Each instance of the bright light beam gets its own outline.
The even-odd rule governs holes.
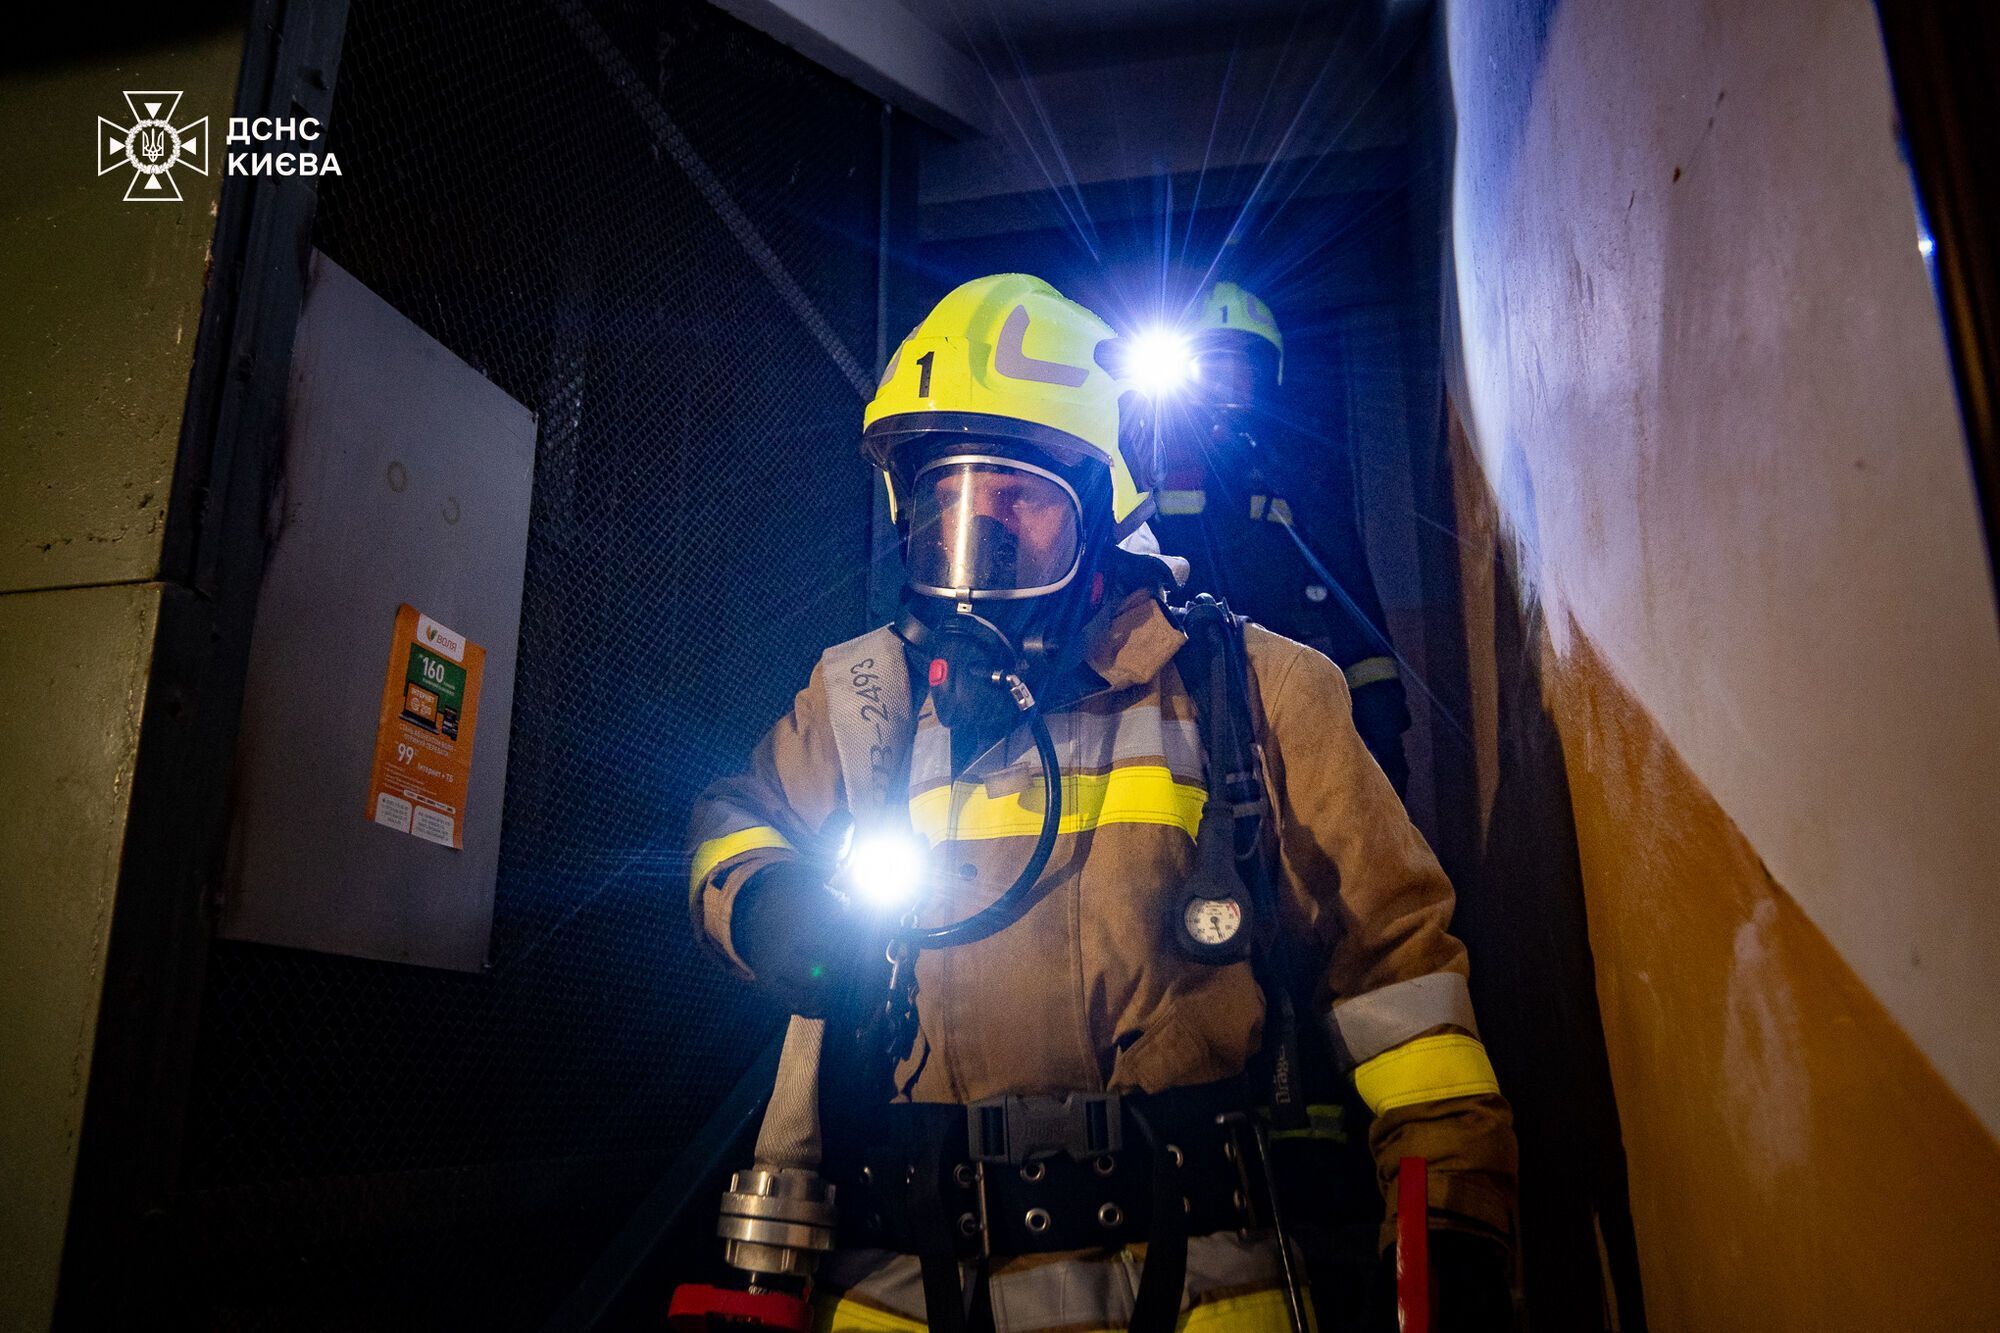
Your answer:
[[[1188,338],[1176,332],[1156,329],[1139,333],[1132,338],[1129,349],[1127,367],[1128,374],[1141,391],[1154,398],[1164,397],[1180,390],[1194,376],[1195,364]]]
[[[877,831],[856,836],[841,867],[841,876],[849,893],[863,906],[876,912],[900,914],[915,905],[924,892],[927,856],[924,846],[907,833]]]

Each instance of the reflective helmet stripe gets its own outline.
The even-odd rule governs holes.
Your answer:
[[[1016,305],[1003,324],[999,341],[995,349],[994,365],[998,373],[1015,379],[1059,385],[1070,388],[1081,388],[1090,375],[1087,369],[1058,362],[1029,357],[1025,350],[1025,338],[1030,315],[1025,305]]]

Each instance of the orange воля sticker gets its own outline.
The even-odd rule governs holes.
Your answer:
[[[382,697],[366,816],[373,822],[436,843],[462,849],[464,816],[485,650],[404,603],[398,609]]]

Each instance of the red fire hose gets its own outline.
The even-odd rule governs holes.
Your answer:
[[[771,1330],[786,1333],[810,1333],[813,1321],[811,1305],[805,1299],[782,1293],[754,1293],[703,1284],[684,1284],[673,1292],[667,1322],[673,1333],[750,1333],[754,1330]]]

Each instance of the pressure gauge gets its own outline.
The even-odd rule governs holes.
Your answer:
[[[1246,907],[1242,900],[1234,896],[1215,898],[1190,894],[1181,904],[1179,915],[1179,942],[1184,952],[1199,961],[1218,964],[1235,961],[1247,955]]]
[[[1234,899],[1190,898],[1183,908],[1183,925],[1191,939],[1198,944],[1211,947],[1225,945],[1234,939],[1242,924],[1242,908]]]

